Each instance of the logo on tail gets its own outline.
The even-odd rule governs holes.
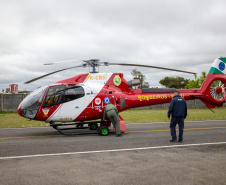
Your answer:
[[[210,68],[209,74],[226,74],[226,70],[225,68],[226,62],[226,58],[217,58],[212,65],[211,70]]]

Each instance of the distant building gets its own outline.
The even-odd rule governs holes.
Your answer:
[[[6,93],[9,93],[10,92],[10,88],[6,88]]]
[[[18,92],[18,84],[11,84],[9,85],[10,89],[10,92],[14,93]]]

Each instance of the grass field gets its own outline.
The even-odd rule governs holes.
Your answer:
[[[130,123],[155,122],[169,122],[168,118],[167,117],[168,110],[164,109],[153,110],[144,110],[146,109],[138,110],[131,109],[121,113],[120,114],[125,121],[126,123]],[[208,109],[206,108],[202,108],[204,109],[188,109],[188,115],[185,121],[191,121],[210,120],[222,120],[226,119],[226,108],[218,108],[214,109],[214,113]]]
[[[126,123],[134,123],[155,122],[169,122],[168,118],[167,117],[167,111],[169,110],[163,109],[159,110],[147,109],[132,109],[120,113],[121,117],[125,120]],[[45,126],[49,126],[49,124],[44,122],[36,121],[31,121],[27,119],[20,117],[17,113],[13,113],[1,112],[0,119],[0,128],[22,127],[34,127]],[[226,120],[226,108],[219,108],[213,109],[215,113],[211,112],[209,109],[205,108],[203,109],[188,109],[188,116],[186,120],[187,121],[211,120]],[[3,114],[4,116],[1,115]]]

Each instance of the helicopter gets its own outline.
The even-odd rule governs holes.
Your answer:
[[[179,91],[181,96],[186,100],[190,100],[199,99],[210,109],[217,107],[222,107],[226,97],[225,93],[226,75],[226,71],[225,66],[226,62],[226,58],[221,57],[214,60],[209,72],[200,89],[186,89],[164,88],[149,88],[135,89],[131,87],[140,85],[140,81],[136,79],[130,81],[126,81],[123,76],[123,73],[99,73],[99,66],[119,65],[124,66],[132,66],[154,68],[193,74],[196,73],[191,72],[161,67],[145,65],[135,64],[116,63],[102,62],[98,59],[85,60],[83,64],[76,66],[55,71],[25,82],[27,84],[58,72],[74,68],[83,67],[89,67],[89,73],[79,74],[70,78],[58,81],[50,85],[37,89],[28,95],[20,104],[17,111],[20,116],[33,120],[44,121],[59,132],[64,135],[77,135],[80,133],[68,133],[63,130],[80,129],[79,125],[87,124],[89,128],[104,136],[108,135],[111,122],[102,120],[105,106],[110,102],[116,106],[119,112],[134,108],[159,104],[169,103],[172,99],[175,91]],[[122,131],[126,132],[125,123],[120,115],[120,126]],[[77,125],[76,127],[64,128],[64,127],[70,125]],[[54,63],[48,63],[47,65],[51,65]]]

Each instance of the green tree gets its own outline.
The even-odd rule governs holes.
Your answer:
[[[159,81],[160,84],[169,88],[174,88],[178,89],[185,88],[189,81],[189,80],[182,77],[178,77],[179,76],[175,77],[166,77]]]
[[[131,73],[133,77],[133,79],[139,79],[141,83],[138,87],[139,88],[148,88],[149,87],[149,83],[147,82],[145,82],[146,77],[141,72],[136,69],[134,69],[134,71],[133,69]]]
[[[205,71],[204,70],[198,78],[196,74],[194,74],[195,78],[195,80],[189,80],[189,82],[186,87],[186,88],[190,89],[195,88],[200,88],[207,75]]]

